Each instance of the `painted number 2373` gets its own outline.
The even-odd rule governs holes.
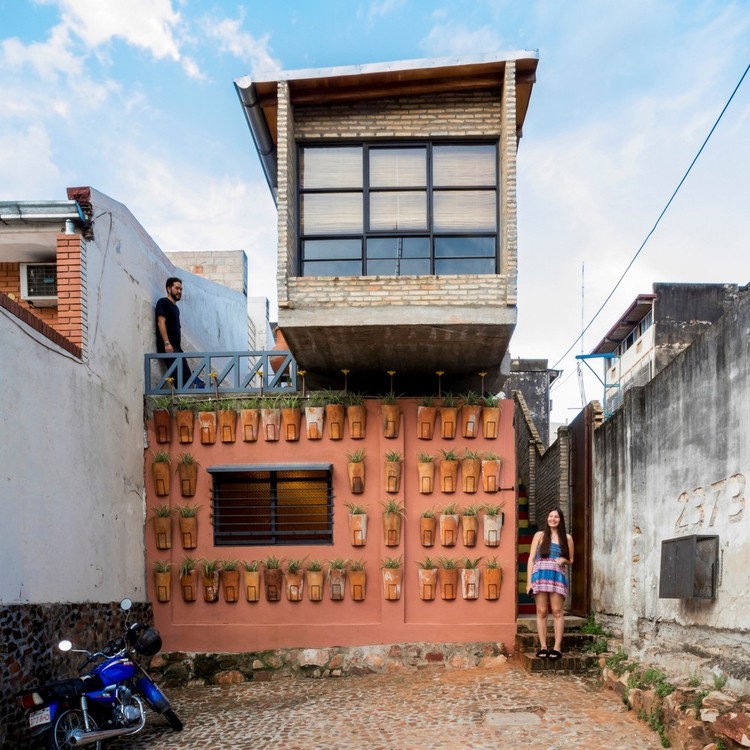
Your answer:
[[[690,492],[682,492],[678,498],[678,502],[684,505],[675,525],[676,530],[689,528],[697,529],[706,525],[710,528],[714,526],[720,513],[731,522],[738,522],[743,518],[745,509],[745,494],[746,480],[744,475],[737,473],[728,478],[713,483],[707,487],[698,487]]]

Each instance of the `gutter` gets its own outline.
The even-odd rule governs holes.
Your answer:
[[[275,145],[263,113],[255,84],[251,81],[249,75],[236,80],[234,84],[259,156],[264,173],[275,202],[277,202],[278,180],[278,170]]]

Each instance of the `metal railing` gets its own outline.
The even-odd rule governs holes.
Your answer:
[[[145,355],[145,395],[169,395],[173,394],[198,395],[202,389],[217,389],[219,393],[242,393],[253,394],[295,392],[297,388],[297,365],[290,352],[278,350],[268,351],[225,352],[194,352]]]

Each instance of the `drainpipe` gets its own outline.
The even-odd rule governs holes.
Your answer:
[[[277,169],[276,147],[263,114],[255,84],[251,81],[249,75],[236,80],[234,84],[239,98],[258,153],[260,157],[263,170],[275,201],[277,200],[278,177]]]

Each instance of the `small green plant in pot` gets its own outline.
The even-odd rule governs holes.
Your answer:
[[[401,557],[393,557],[387,556],[382,561],[382,571],[385,599],[391,601],[400,599],[403,576],[402,561]]]
[[[382,502],[383,512],[384,538],[385,546],[393,547],[399,546],[401,539],[402,522],[405,515],[405,511],[403,503],[395,499],[389,499]]]

